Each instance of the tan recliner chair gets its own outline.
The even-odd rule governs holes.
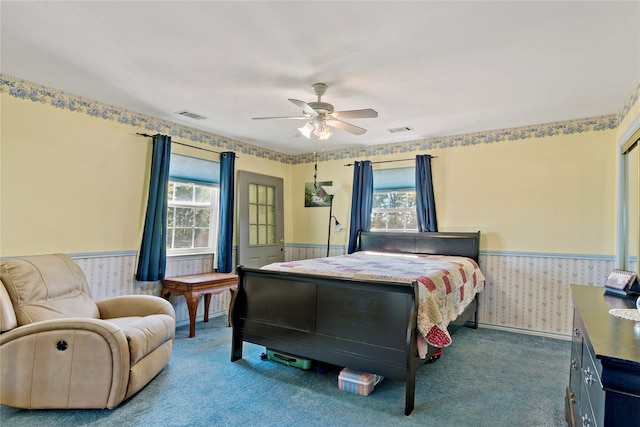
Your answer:
[[[175,312],[170,303],[159,297],[144,295],[121,296],[93,302],[84,273],[67,255],[57,254],[5,260],[0,265],[0,330],[0,404],[19,408],[34,409],[57,408],[113,408],[140,390],[160,372],[170,360],[175,333]]]

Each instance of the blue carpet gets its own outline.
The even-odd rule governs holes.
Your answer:
[[[172,357],[167,367],[143,390],[113,410],[47,410],[29,411],[0,406],[0,423],[4,426],[205,426],[335,426],[340,425],[387,426],[564,426],[564,390],[568,383],[571,342],[482,328],[476,330],[461,328],[453,337],[453,343],[436,363],[421,367],[418,371],[414,412],[408,417],[404,415],[405,382],[385,378],[368,397],[339,391],[337,384],[338,367],[327,367],[326,372],[304,371],[260,359],[265,348],[245,343],[243,360],[230,363],[230,328],[226,327],[226,317],[217,317],[208,323],[198,322],[196,338],[188,339],[188,325],[179,327]]]

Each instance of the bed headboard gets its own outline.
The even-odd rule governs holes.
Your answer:
[[[358,250],[385,252],[451,255],[468,257],[478,262],[480,232],[414,232],[410,233],[398,232],[368,232],[360,231],[358,238]]]

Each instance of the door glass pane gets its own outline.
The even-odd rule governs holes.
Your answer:
[[[253,204],[257,203],[257,186],[254,184],[249,184],[249,203],[253,203]]]
[[[258,206],[258,223],[261,224],[266,224],[267,220],[266,211],[267,211],[266,206]]]
[[[252,224],[257,224],[258,222],[258,209],[257,205],[253,204],[249,204],[249,223]]]
[[[270,244],[275,244],[275,226],[271,226],[271,225],[267,227],[267,243]]]
[[[267,187],[267,204],[271,205],[275,205],[275,187]]]
[[[260,185],[258,187],[258,203],[262,204],[266,204],[266,186]]]
[[[266,229],[267,227],[263,225],[259,225],[261,226],[258,226],[258,244],[266,244],[267,242],[266,238],[267,234]]]
[[[275,206],[268,206],[267,209],[267,216],[266,223],[269,225],[275,225]]]
[[[249,245],[257,245],[258,243],[258,237],[257,228],[259,228],[255,225],[249,225]]]

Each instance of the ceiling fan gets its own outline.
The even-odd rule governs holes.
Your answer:
[[[334,105],[321,101],[321,97],[325,94],[327,87],[326,83],[316,83],[312,85],[317,101],[308,103],[295,99],[288,100],[302,109],[302,116],[268,117],[255,117],[254,120],[273,119],[294,119],[309,120],[306,124],[298,129],[296,136],[303,136],[310,138],[311,132],[321,140],[326,140],[333,134],[329,127],[337,128],[355,135],[363,135],[367,130],[343,121],[340,119],[373,118],[378,118],[378,113],[372,109],[365,109],[342,111],[334,111]]]

